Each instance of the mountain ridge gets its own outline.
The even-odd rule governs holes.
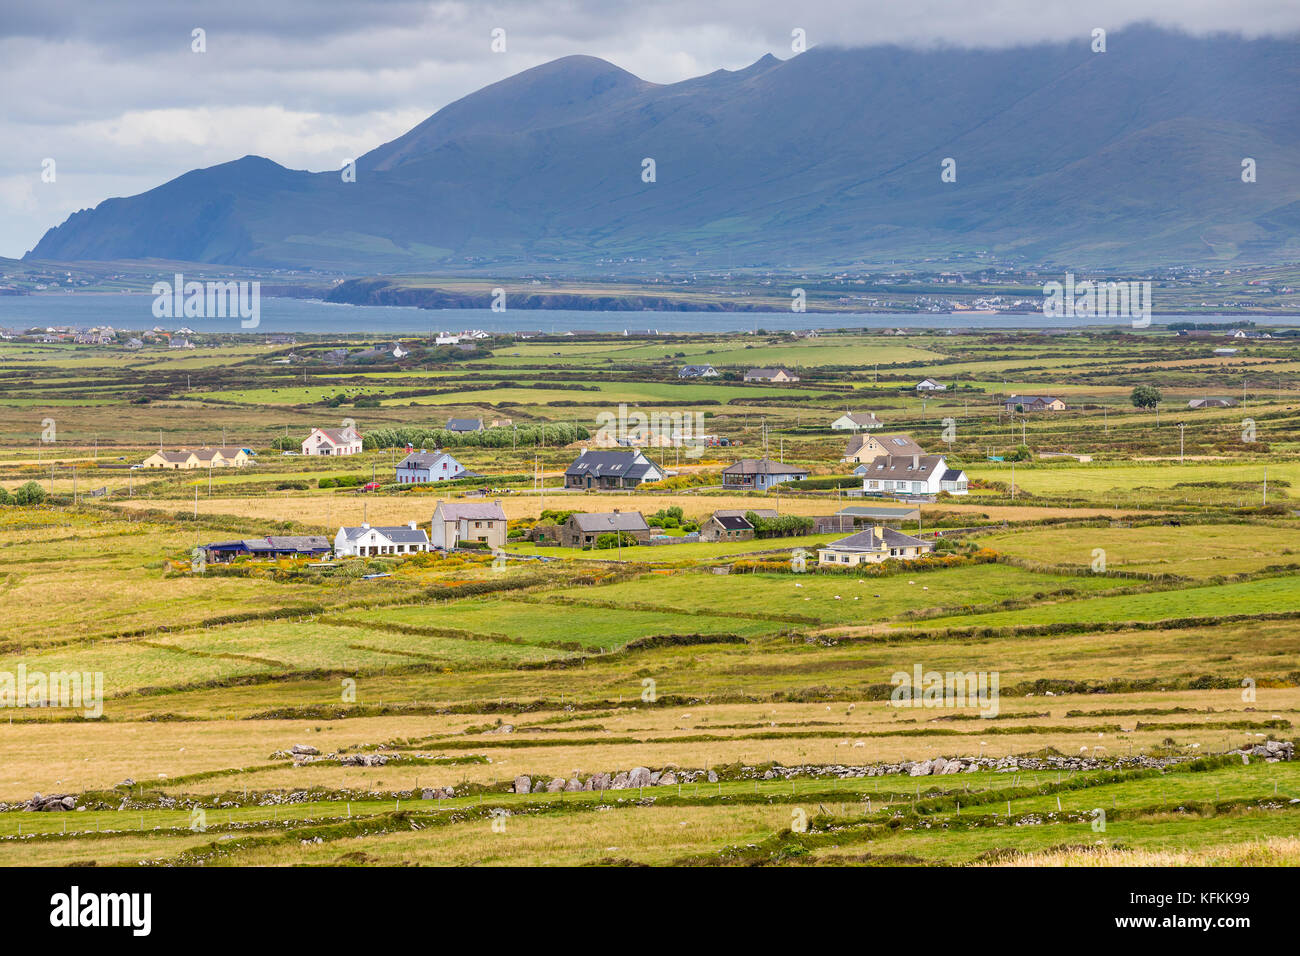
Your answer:
[[[291,171],[266,158],[250,156],[186,174],[138,196],[108,200],[50,229],[27,257],[62,260],[164,258],[252,266],[337,268],[346,271],[422,271],[463,262],[600,264],[628,258],[681,266],[800,265],[980,254],[1036,262],[1137,266],[1171,261],[1216,262],[1300,255],[1300,40],[1189,37],[1148,27],[1110,35],[1107,54],[1093,54],[1082,41],[994,51],[814,48],[784,61],[768,54],[739,71],[717,71],[672,84],[653,84],[594,56],[565,57],[516,74],[450,103],[404,134],[358,158],[356,183],[344,183],[337,172]],[[1246,155],[1258,160],[1260,180],[1242,184],[1239,165]],[[940,182],[940,162],[956,159],[957,182]],[[644,158],[655,159],[656,182],[641,180]]]

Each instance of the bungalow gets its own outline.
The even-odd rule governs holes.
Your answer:
[[[337,456],[359,454],[363,448],[363,438],[355,427],[349,426],[341,429],[313,428],[310,434],[301,444],[302,455],[327,456]]]
[[[1013,395],[1004,400],[1004,410],[1008,412],[1061,411],[1066,410],[1066,404],[1059,398],[1048,396]]]
[[[439,500],[435,508],[432,518],[430,543],[432,547],[447,550],[457,547],[462,542],[483,542],[490,550],[504,547],[507,535],[507,519],[499,501],[488,503],[474,503],[444,502]]]
[[[172,452],[160,450],[148,457],[141,463],[143,468],[158,468],[184,470],[198,467],[196,458],[192,452],[186,451]]]
[[[565,488],[593,488],[612,489],[633,488],[645,482],[662,480],[666,475],[640,451],[627,452],[584,449],[576,460],[565,471]]]
[[[251,463],[251,455],[249,449],[233,446],[221,446],[223,447],[197,449],[193,453],[197,461],[196,467],[243,467]]]
[[[447,453],[439,450],[429,453],[423,450],[409,454],[396,465],[395,475],[397,484],[428,483],[470,476],[463,465]]]
[[[609,513],[573,513],[560,529],[560,541],[563,546],[578,548],[593,548],[601,535],[617,532],[634,537],[638,544],[646,544],[650,538],[650,530],[643,516],[638,512],[623,512],[616,510]]]
[[[709,365],[688,365],[681,368],[678,373],[679,378],[687,379],[690,378],[700,378],[717,377],[719,374],[713,366]]]
[[[944,455],[913,454],[909,456],[879,458],[867,464],[863,482],[863,494],[934,495],[943,492],[955,495],[968,494],[968,482],[966,474],[961,469],[949,469]]]
[[[847,430],[855,432],[880,428],[884,424],[872,413],[850,413],[846,413],[832,422],[830,427],[834,430]]]
[[[781,368],[755,368],[745,372],[744,381],[749,382],[788,383],[799,382],[799,378],[787,369]]]
[[[429,536],[412,521],[403,526],[372,527],[367,522],[358,527],[341,527],[335,537],[334,550],[336,557],[370,557],[384,555],[412,554],[429,550]]]
[[[943,391],[947,389],[947,386],[927,377],[918,383],[915,387],[917,391]]]
[[[479,432],[484,430],[484,425],[482,419],[452,418],[447,421],[446,430],[456,433],[470,433]]]
[[[755,534],[755,528],[743,514],[716,512],[700,527],[699,540],[709,542],[741,540],[752,540]]]
[[[202,547],[209,561],[218,561],[246,555],[256,557],[276,558],[280,557],[325,556],[331,552],[331,543],[326,535],[306,535],[302,536],[268,536],[261,538],[212,543]]]
[[[808,469],[771,461],[767,459],[743,459],[724,468],[722,472],[723,486],[724,490],[765,490],[780,483],[806,479],[810,473]]]
[[[219,467],[244,467],[252,461],[248,449],[232,446],[226,446],[215,448],[205,448],[192,451],[182,449],[178,453],[160,450],[142,461],[142,467],[184,470],[200,468]]]
[[[1210,397],[1193,399],[1188,402],[1188,409],[1221,408],[1225,408],[1234,407],[1236,404],[1235,400],[1230,398]]]
[[[923,449],[909,436],[901,434],[878,435],[874,436],[858,434],[854,436],[849,443],[842,461],[846,462],[865,463],[873,461],[877,458],[892,455],[897,456],[923,454]]]
[[[818,550],[818,564],[822,566],[855,566],[882,562],[889,559],[907,561],[923,557],[932,551],[933,543],[878,525],[833,542]]]

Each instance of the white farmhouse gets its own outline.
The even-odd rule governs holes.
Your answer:
[[[852,413],[846,413],[832,422],[830,427],[834,430],[845,430],[854,431],[878,429],[884,424],[872,412]]]
[[[328,456],[337,456],[359,454],[363,448],[363,440],[361,434],[353,427],[349,426],[341,429],[332,429],[314,428],[307,438],[302,442],[301,449],[303,455]]]
[[[406,555],[430,550],[428,534],[413,521],[403,526],[392,526],[374,527],[366,523],[356,527],[341,527],[335,537],[334,551],[335,557],[371,557],[385,555]]]
[[[934,495],[944,492],[954,495],[968,494],[968,480],[964,470],[949,469],[944,455],[913,454],[905,456],[883,456],[866,463],[857,471],[863,474],[863,492],[868,495]]]

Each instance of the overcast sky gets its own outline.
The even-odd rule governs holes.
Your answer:
[[[578,53],[600,56],[648,80],[667,84],[714,70],[741,68],[766,53],[790,56],[792,29],[804,29],[809,43],[999,46],[1086,36],[1098,25],[1112,32],[1140,19],[1197,32],[1228,31],[1250,35],[1300,32],[1300,1],[1284,0],[806,0],[502,0],[495,2],[374,0],[0,0],[0,255],[19,257],[72,212],[111,197],[139,193],[190,170],[257,153],[293,169],[329,169],[399,135],[446,104],[485,85],[559,56]],[[493,28],[506,30],[506,53],[490,49]],[[191,52],[193,29],[206,31],[206,53]],[[55,159],[55,182],[42,182],[42,161]]]

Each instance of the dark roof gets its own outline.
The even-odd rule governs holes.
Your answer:
[[[960,480],[963,473],[960,469],[947,469],[941,478],[941,481],[952,481],[954,482]]]
[[[752,525],[744,517],[732,515],[723,515],[715,513],[711,519],[715,521],[725,530],[734,531],[752,530]]]
[[[459,418],[452,418],[447,421],[446,430],[457,432],[470,432],[483,430],[483,423],[482,419]]]
[[[270,536],[259,538],[209,544],[205,546],[206,550],[228,553],[307,553],[328,551],[332,547],[328,538],[321,535],[307,535],[303,536]]]
[[[921,539],[887,528],[876,529],[872,528],[854,534],[830,543],[825,547],[830,550],[851,551],[877,551],[891,548],[910,547],[930,544]]]
[[[1013,395],[1005,400],[1005,404],[1031,404],[1040,402],[1046,404],[1059,400],[1056,396]]]
[[[804,467],[798,467],[768,460],[742,459],[723,469],[721,473],[734,475],[753,474],[781,475],[788,474],[809,474],[809,469]]]
[[[612,512],[610,513],[575,513],[570,517],[576,528],[583,532],[602,532],[648,530],[648,525],[640,512]]]
[[[585,450],[566,470],[566,476],[580,476],[589,475],[596,477],[643,478],[650,472],[659,473],[659,469],[640,452],[630,452],[607,450]]]

